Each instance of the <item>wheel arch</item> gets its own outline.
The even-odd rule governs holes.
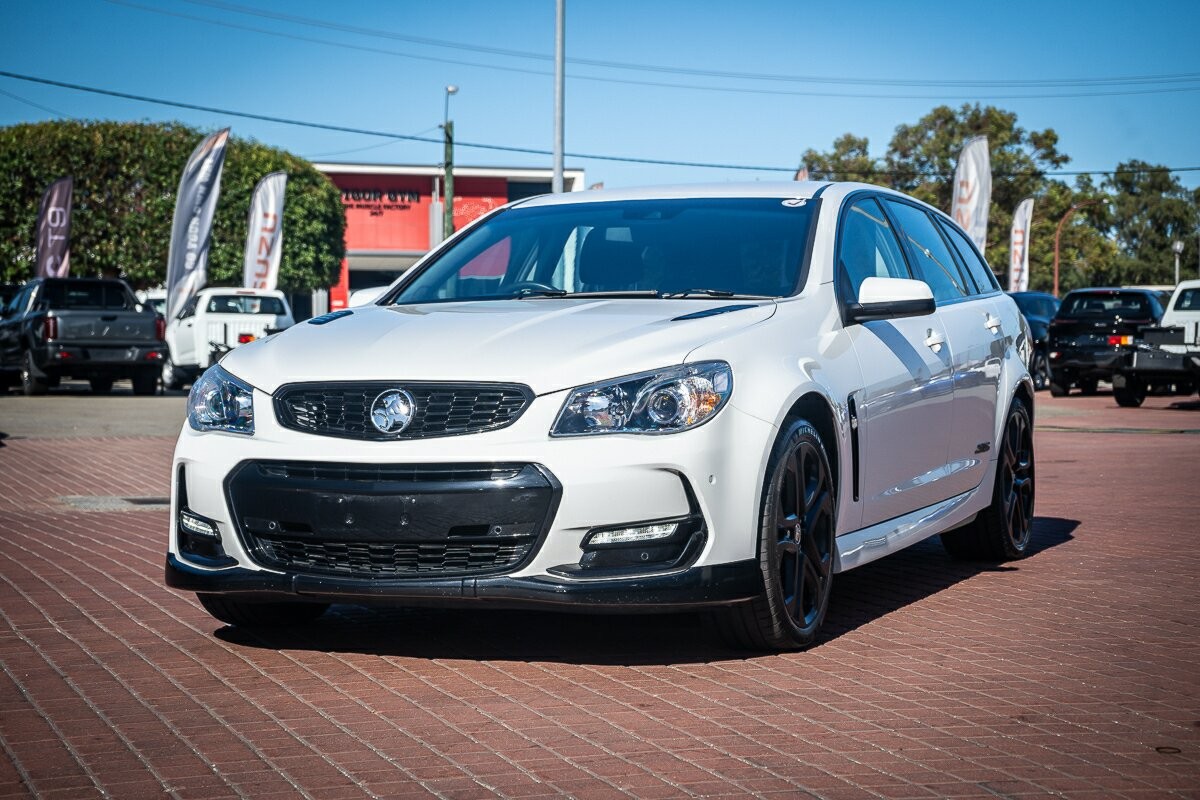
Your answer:
[[[804,419],[813,425],[823,441],[834,479],[834,491],[839,500],[841,496],[842,478],[841,465],[842,461],[841,442],[837,420],[833,407],[823,394],[814,390],[809,390],[794,401],[784,416],[780,427],[781,431],[785,429],[795,420]]]

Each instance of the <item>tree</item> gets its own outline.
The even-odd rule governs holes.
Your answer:
[[[1104,181],[1104,186],[1111,194],[1111,213],[1104,219],[1105,227],[1121,250],[1117,270],[1121,284],[1174,284],[1174,257],[1172,246],[1175,241],[1183,241],[1185,250],[1181,256],[1181,276],[1186,275],[1182,265],[1196,265],[1196,236],[1200,191],[1191,193],[1164,167],[1137,160],[1121,163],[1114,174]]]
[[[812,149],[806,150],[801,159],[801,165],[809,170],[809,179],[828,181],[855,181],[872,182],[878,180],[879,163],[870,156],[868,150],[869,143],[867,137],[857,137],[847,132],[834,141],[832,153],[820,153]]]
[[[75,176],[71,237],[71,273],[78,276],[116,273],[138,286],[164,283],[175,197],[184,163],[204,134],[182,125],[99,122],[49,122],[0,128],[0,280],[15,281],[33,277],[36,215],[44,188],[60,176]],[[344,254],[345,216],[337,188],[323,175],[299,157],[254,142],[231,139],[228,145],[214,223],[208,270],[209,284],[241,284],[250,197],[259,178],[278,169],[288,172],[280,285],[286,291],[326,287],[336,282]]]

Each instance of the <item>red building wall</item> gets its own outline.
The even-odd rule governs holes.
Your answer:
[[[344,174],[330,172],[329,177],[341,191],[347,222],[345,240],[348,253],[359,251],[411,253],[428,251],[430,247],[430,215],[434,177],[425,175],[365,174]],[[456,230],[507,202],[508,191],[507,178],[455,177],[454,220]],[[330,310],[346,307],[349,291],[349,264],[343,261],[339,283],[330,289]]]

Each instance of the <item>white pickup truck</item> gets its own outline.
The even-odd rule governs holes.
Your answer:
[[[200,290],[187,304],[175,319],[168,321],[165,338],[170,350],[162,365],[162,383],[166,389],[179,389],[189,383],[231,349],[294,325],[294,320],[287,299],[281,291],[224,287],[211,287]]]

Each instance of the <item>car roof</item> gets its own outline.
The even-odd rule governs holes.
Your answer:
[[[532,207],[632,200],[726,198],[756,198],[811,199],[831,189],[838,189],[843,195],[860,189],[916,199],[882,186],[853,182],[803,181],[763,181],[666,185],[593,190],[540,195],[518,201],[512,205]]]

